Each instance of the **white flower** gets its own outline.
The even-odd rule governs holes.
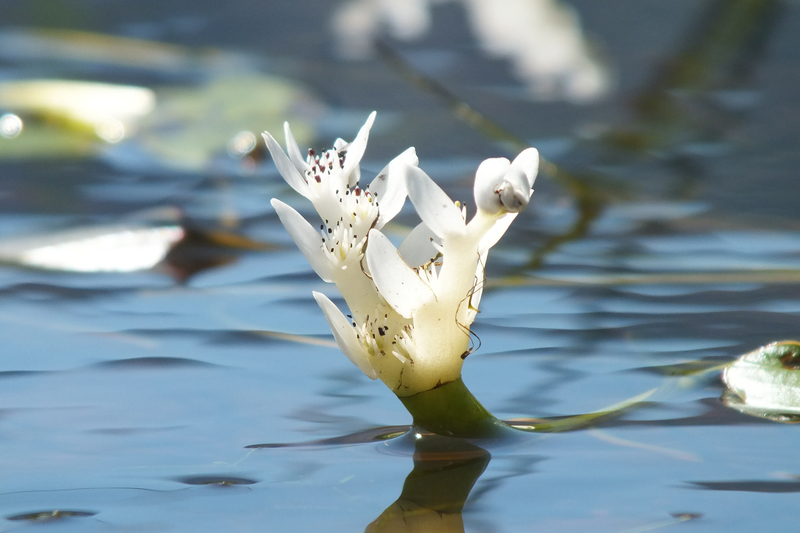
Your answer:
[[[271,201],[285,227],[322,280],[335,283],[351,311],[350,320],[323,293],[314,294],[342,351],[369,377],[382,379],[398,396],[412,395],[460,378],[462,362],[470,350],[470,330],[482,292],[487,252],[500,238],[518,212],[527,206],[538,169],[538,152],[532,148],[525,150],[512,162],[502,158],[484,161],[477,170],[474,192],[478,212],[466,224],[466,209],[453,202],[417,165],[417,159],[413,147],[397,157],[363,191],[358,187],[359,165],[375,115],[374,111],[351,144],[338,140],[332,149],[317,157],[312,150],[304,161],[286,124],[287,156],[269,133],[263,134],[277,167],[288,183],[312,202],[323,221],[320,234],[298,212],[275,198]],[[397,249],[379,229],[399,212],[408,194],[422,221]]]

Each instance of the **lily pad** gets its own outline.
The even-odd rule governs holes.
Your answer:
[[[155,107],[155,96],[152,90],[142,87],[83,81],[52,79],[10,81],[0,84],[0,105],[16,111],[30,113],[51,120],[67,123],[79,129],[84,128],[95,133],[104,140],[111,142],[117,142],[125,136],[125,126],[152,112]]]
[[[264,130],[281,131],[286,116],[296,109],[313,107],[313,100],[301,86],[287,79],[251,72],[242,72],[217,77],[198,87],[162,89],[159,93],[159,103],[154,113],[142,121],[142,130],[134,141],[142,150],[166,166],[186,170],[196,170],[206,168],[214,157],[225,154],[229,144],[242,130],[257,134]],[[300,143],[307,143],[313,136],[313,127],[306,121],[293,119],[293,132]]]
[[[800,341],[783,341],[770,344],[744,355],[726,368],[723,373],[723,379],[728,388],[722,399],[725,404],[747,414],[764,417],[783,422],[800,422]]]

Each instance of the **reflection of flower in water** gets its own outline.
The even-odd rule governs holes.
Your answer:
[[[534,97],[547,100],[589,101],[603,96],[609,90],[610,78],[606,68],[595,57],[581,30],[578,18],[574,11],[557,0],[450,0],[463,2],[475,35],[486,52],[494,56],[507,58],[512,62],[516,75],[528,85]],[[449,0],[410,0],[401,2],[389,0],[351,0],[340,8],[333,20],[334,29],[342,55],[353,58],[362,58],[372,53],[374,41],[385,27],[394,38],[409,40],[420,37],[429,30],[431,23],[430,4]]]
[[[304,159],[287,125],[285,130],[288,156],[269,133],[264,136],[279,172],[296,191],[311,201],[323,222],[318,231],[295,210],[277,199],[271,201],[280,219],[317,274],[326,281],[335,283],[352,313],[348,319],[327,296],[314,292],[340,348],[369,378],[379,378],[400,397],[413,395],[459,379],[464,358],[470,352],[470,327],[476,315],[483,287],[484,269],[489,249],[498,241],[518,213],[527,206],[538,169],[538,151],[529,147],[512,162],[504,158],[486,159],[477,169],[474,190],[477,212],[467,224],[465,207],[453,202],[417,165],[418,161],[413,147],[399,155],[364,189],[359,188],[360,164],[374,117],[373,112],[352,143],[337,140],[333,149],[318,155],[311,149]],[[401,210],[407,194],[423,222],[396,249],[380,229]]]

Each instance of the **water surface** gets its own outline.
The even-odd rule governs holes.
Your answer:
[[[178,1],[125,4],[71,1],[6,3],[0,25],[0,83],[54,79],[137,85],[153,91],[157,106],[118,142],[42,111],[22,111],[0,102],[0,113],[17,112],[25,124],[19,136],[0,139],[0,235],[4,240],[59,235],[67,228],[152,227],[176,223],[188,237],[154,268],[123,273],[46,270],[7,263],[0,268],[0,530],[55,528],[72,531],[363,531],[396,501],[427,501],[412,480],[420,478],[459,496],[444,503],[447,525],[421,521],[428,530],[618,532],[689,528],[705,531],[793,528],[800,472],[794,427],[743,414],[722,405],[719,370],[682,376],[680,364],[710,369],[770,341],[796,338],[800,308],[800,240],[796,215],[800,69],[800,5],[791,1],[672,1],[408,2],[383,12],[381,2],[309,0],[289,3],[230,1],[212,7]],[[453,476],[442,481],[436,461],[407,439],[376,439],[412,422],[402,406],[383,385],[369,381],[336,349],[310,291],[334,292],[317,279],[285,234],[268,202],[276,195],[308,213],[259,148],[242,158],[229,143],[241,131],[279,130],[289,119],[302,144],[324,149],[338,136],[350,138],[373,108],[378,117],[362,167],[367,175],[413,144],[423,167],[453,198],[470,199],[473,169],[486,157],[513,156],[521,145],[536,145],[552,165],[544,168],[531,203],[494,251],[488,266],[489,285],[474,327],[482,347],[465,362],[464,379],[481,402],[499,417],[561,417],[595,411],[655,389],[650,402],[572,432],[529,434],[523,439],[453,451]],[[387,230],[400,237],[416,220],[409,209]],[[306,446],[246,448],[263,444],[312,443]]]

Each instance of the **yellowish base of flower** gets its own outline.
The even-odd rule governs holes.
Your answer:
[[[399,398],[413,417],[415,426],[439,435],[463,438],[495,438],[509,431],[509,427],[494,417],[489,411],[485,409],[466,387],[461,378],[432,389],[409,396]]]

